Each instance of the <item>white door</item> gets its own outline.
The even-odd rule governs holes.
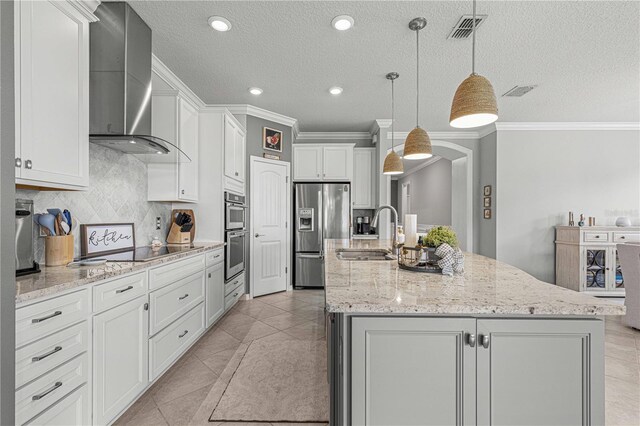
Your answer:
[[[317,181],[322,179],[321,175],[322,171],[322,147],[318,146],[300,146],[294,145],[293,152],[294,176],[295,180]]]
[[[290,190],[288,181],[290,165],[286,162],[265,159],[251,156],[251,191],[249,204],[251,212],[251,245],[250,264],[252,296],[258,296],[286,290],[288,282],[289,241],[287,225],[289,221],[289,200]]]
[[[94,334],[93,338],[94,382],[94,424],[108,424],[144,390],[148,383],[148,325],[147,296],[145,295],[95,316],[93,322]]]
[[[16,156],[21,158],[20,183],[55,187],[57,184],[84,187],[88,186],[89,150],[88,132],[89,128],[88,106],[89,66],[89,24],[73,6],[67,2],[45,1],[16,1],[16,45],[19,50],[16,55],[17,138],[21,141]]]
[[[188,162],[179,163],[179,190],[178,199],[188,201],[198,201],[198,110],[180,98],[179,121],[179,141],[180,149],[186,153],[192,161]]]
[[[351,181],[353,176],[353,145],[337,144],[328,144],[323,147],[323,180],[330,180]]]

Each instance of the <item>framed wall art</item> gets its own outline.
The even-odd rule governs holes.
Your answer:
[[[282,152],[282,142],[283,132],[279,130],[266,127],[263,127],[263,149],[273,151]]]
[[[85,224],[80,226],[81,253],[81,257],[92,257],[134,250],[135,248],[135,236],[133,223],[113,223],[109,224]]]

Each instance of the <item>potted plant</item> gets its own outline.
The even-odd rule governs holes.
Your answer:
[[[427,259],[430,261],[436,261],[440,259],[435,253],[437,247],[445,243],[456,249],[458,245],[457,234],[450,228],[446,226],[438,226],[431,229],[426,236],[422,238],[423,244],[427,249]]]

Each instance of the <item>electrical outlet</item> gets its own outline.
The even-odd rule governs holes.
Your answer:
[[[156,230],[160,230],[161,228],[161,217],[156,217]]]

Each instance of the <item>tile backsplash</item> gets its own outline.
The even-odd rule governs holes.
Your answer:
[[[135,223],[135,236],[137,245],[148,245],[152,237],[157,235],[164,241],[167,234],[171,211],[171,203],[147,202],[147,174],[146,165],[133,156],[95,145],[90,144],[90,185],[86,191],[50,191],[16,190],[16,198],[34,200],[34,213],[43,213],[48,208],[68,209],[80,224],[131,222]],[[44,254],[44,238],[40,238],[37,231],[35,237],[36,260],[42,263]],[[76,232],[74,250],[77,257],[80,252],[80,239]],[[155,230],[156,216],[161,218],[161,230]]]

